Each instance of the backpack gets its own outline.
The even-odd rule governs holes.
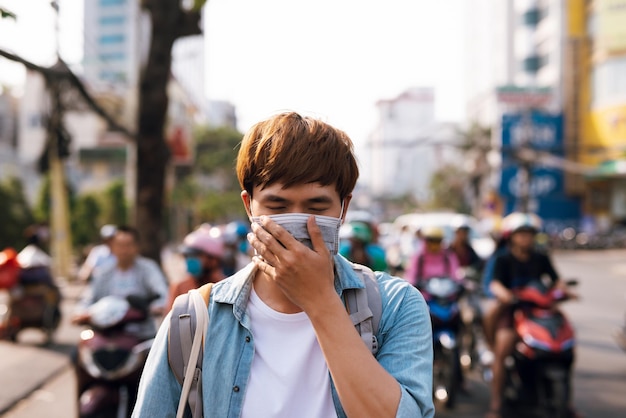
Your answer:
[[[364,342],[374,356],[378,350],[378,341],[376,336],[382,312],[382,302],[377,279],[373,271],[365,266],[350,263],[353,270],[364,284],[366,288],[359,288],[345,289],[343,293],[344,303],[352,321]],[[192,347],[198,321],[197,312],[190,292],[177,297],[172,307],[168,335],[168,361],[171,369],[179,384],[183,385],[187,366],[191,360]],[[202,418],[202,366],[203,352],[200,348],[193,374],[193,379],[190,385],[189,396],[187,403],[193,418]],[[211,290],[213,282],[196,289],[208,307]]]

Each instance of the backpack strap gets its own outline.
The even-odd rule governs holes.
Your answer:
[[[193,345],[199,331],[203,331],[201,345],[195,363],[193,376],[189,390],[188,402],[193,418],[202,418],[203,414],[202,407],[202,368],[204,337],[204,331],[197,328],[199,316],[197,310],[198,299],[195,304],[190,293],[180,295],[176,298],[172,307],[168,337],[168,362],[175,377],[179,384],[184,385],[185,378],[191,358]],[[208,305],[212,283],[203,286],[197,290],[202,299],[204,306]]]
[[[362,339],[373,355],[377,354],[378,348],[378,341],[376,336],[378,329],[382,312],[382,301],[378,284],[375,274],[372,270],[365,266],[352,264],[352,268],[364,284],[366,288],[352,288],[344,290],[344,303],[352,321],[360,334]]]

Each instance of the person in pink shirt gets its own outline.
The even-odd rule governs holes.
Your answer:
[[[423,245],[414,254],[409,261],[404,278],[410,283],[415,286],[428,279],[434,277],[449,277],[459,282],[463,280],[459,270],[460,265],[457,256],[443,245],[444,232],[442,228],[438,227],[425,227],[422,229]]]

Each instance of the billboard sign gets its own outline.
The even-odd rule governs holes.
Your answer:
[[[561,158],[565,155],[563,139],[563,115],[533,111],[526,115],[518,113],[503,115],[501,124],[502,140],[502,158],[503,164],[500,185],[500,194],[505,201],[505,209],[508,213],[514,211],[520,199],[522,182],[517,163],[514,157],[516,151],[523,144],[535,150],[546,152]],[[530,195],[533,210],[544,219],[555,219],[578,218],[580,214],[580,200],[568,197],[565,193],[565,177],[562,169],[535,164],[531,169]]]

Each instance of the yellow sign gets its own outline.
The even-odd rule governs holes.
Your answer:
[[[592,112],[591,118],[601,144],[604,144],[610,146],[626,146],[626,105],[610,107]]]
[[[597,0],[597,29],[599,45],[607,52],[612,53],[626,51],[626,0]]]

